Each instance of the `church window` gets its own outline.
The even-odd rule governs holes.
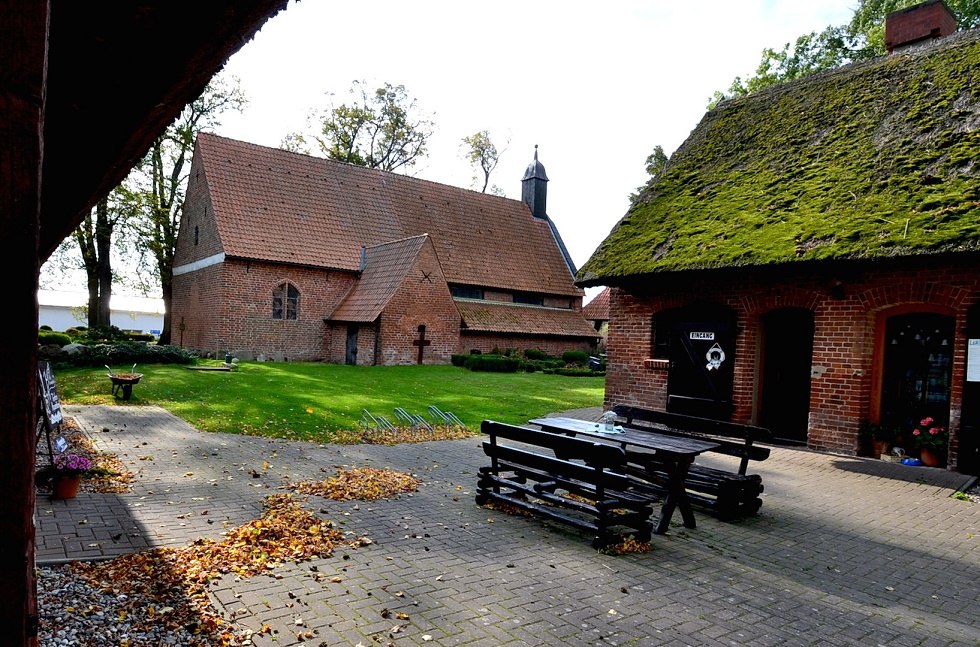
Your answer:
[[[273,319],[297,320],[298,316],[299,292],[297,288],[288,282],[284,282],[275,288],[273,295],[272,313]]]
[[[452,286],[451,291],[453,298],[474,299],[482,299],[485,297],[482,289],[478,288],[462,286]]]
[[[513,303],[543,306],[544,302],[541,295],[525,292],[515,292],[513,295]]]

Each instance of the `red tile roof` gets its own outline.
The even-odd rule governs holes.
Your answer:
[[[486,332],[524,334],[528,333],[580,337],[596,337],[597,333],[583,317],[580,311],[568,309],[548,308],[537,306],[477,300],[456,299],[456,304],[464,322],[464,330]]]
[[[582,312],[585,319],[592,321],[609,321],[609,288],[605,288],[587,304],[583,308]]]
[[[420,250],[427,240],[428,236],[422,235],[365,249],[365,269],[358,280],[329,318],[334,321],[357,322],[374,322],[400,286],[406,275],[412,268]]]
[[[562,295],[580,295],[547,222],[534,218],[523,202],[404,176],[265,147],[203,133],[198,136],[196,154],[201,156],[223,250],[227,256],[356,271],[362,245],[372,246],[429,233],[449,283]]]

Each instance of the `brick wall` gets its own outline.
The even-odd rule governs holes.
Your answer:
[[[431,343],[423,349],[423,364],[450,364],[450,355],[458,349],[460,330],[460,316],[435,254],[431,241],[427,240],[420,250],[413,269],[407,273],[399,288],[383,311],[380,320],[379,339],[380,355],[377,362],[385,365],[400,364],[417,364],[419,347],[411,343],[419,339],[419,325],[425,325],[425,339]]]
[[[325,359],[325,325],[323,321],[349,290],[354,278],[351,274],[227,259],[224,263],[177,276],[174,280],[174,313],[175,339],[180,341],[179,322],[184,321],[183,345],[202,353],[215,353],[220,356],[227,352],[246,360],[262,358],[273,361],[312,361]],[[289,282],[299,290],[298,319],[272,319],[272,297],[274,289],[283,282]]]
[[[945,5],[939,1],[926,3],[910,8],[894,12],[886,16],[885,37],[885,42],[888,52],[926,39],[947,36],[957,32],[957,20]]]
[[[909,312],[931,312],[955,316],[954,362],[950,412],[950,465],[955,467],[966,348],[965,330],[967,309],[979,299],[980,271],[968,268],[888,269],[853,272],[842,283],[832,278],[795,275],[785,270],[768,276],[745,273],[677,281],[654,296],[631,294],[617,287],[611,290],[605,406],[622,402],[664,410],[666,404],[668,369],[665,362],[652,361],[654,315],[659,311],[690,304],[694,297],[730,307],[737,315],[738,327],[735,355],[734,422],[756,423],[759,393],[760,321],[763,314],[781,308],[804,308],[814,313],[814,326],[808,445],[812,448],[854,454],[858,448],[858,428],[863,419],[877,419],[879,402],[882,355],[878,336],[889,316]]]

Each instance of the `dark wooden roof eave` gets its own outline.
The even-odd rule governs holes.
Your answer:
[[[42,178],[40,257],[45,260],[98,200],[109,193],[144,155],[160,132],[176,118],[185,105],[196,98],[229,57],[252,38],[265,21],[286,7],[288,0],[241,0],[205,3],[175,0],[166,3],[145,1],[130,3],[54,3],[51,8],[46,106],[43,134],[45,143]]]

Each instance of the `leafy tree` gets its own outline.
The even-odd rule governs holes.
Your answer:
[[[464,156],[474,167],[479,169],[483,176],[483,180],[481,192],[486,194],[491,174],[498,164],[500,156],[505,151],[498,151],[487,130],[483,130],[469,136],[463,137],[461,146],[465,146]],[[495,185],[491,189],[491,194],[502,195],[501,189]],[[473,180],[474,185],[480,184],[478,176],[474,175]]]
[[[134,209],[139,212],[139,217],[133,220],[137,248],[141,254],[141,263],[158,276],[165,308],[164,322],[159,343],[170,344],[173,264],[180,214],[184,200],[190,159],[197,133],[220,126],[219,116],[228,109],[241,110],[247,102],[237,79],[215,78],[205,89],[201,96],[186,107],[175,122],[156,140],[142,162],[130,175],[126,182]]]
[[[845,25],[827,27],[821,32],[812,32],[798,37],[794,43],[786,43],[780,51],[769,48],[763,50],[761,62],[753,75],[744,80],[740,77],[735,78],[726,92],[716,91],[709,101],[709,110],[722,100],[749,94],[769,86],[803,77],[818,71],[834,68],[854,61],[872,58],[885,54],[884,31],[885,17],[890,13],[918,4],[922,0],[860,0],[851,21]],[[960,29],[969,29],[980,26],[980,0],[946,0],[947,5],[956,17]]]
[[[644,185],[637,188],[629,197],[631,204],[635,203],[640,197],[644,191],[655,184],[666,170],[669,163],[669,158],[665,153],[661,145],[656,145],[653,151],[645,160],[645,169],[649,176],[648,180]]]
[[[416,116],[416,101],[408,95],[403,85],[396,86],[386,83],[372,92],[368,91],[364,82],[355,81],[350,91],[352,99],[349,105],[345,103],[313,116],[319,121],[319,132],[307,136],[301,133],[292,133],[283,140],[282,148],[298,152],[309,153],[312,145],[330,159],[387,171],[410,167],[426,154],[426,146],[433,131],[433,122],[426,116]]]

